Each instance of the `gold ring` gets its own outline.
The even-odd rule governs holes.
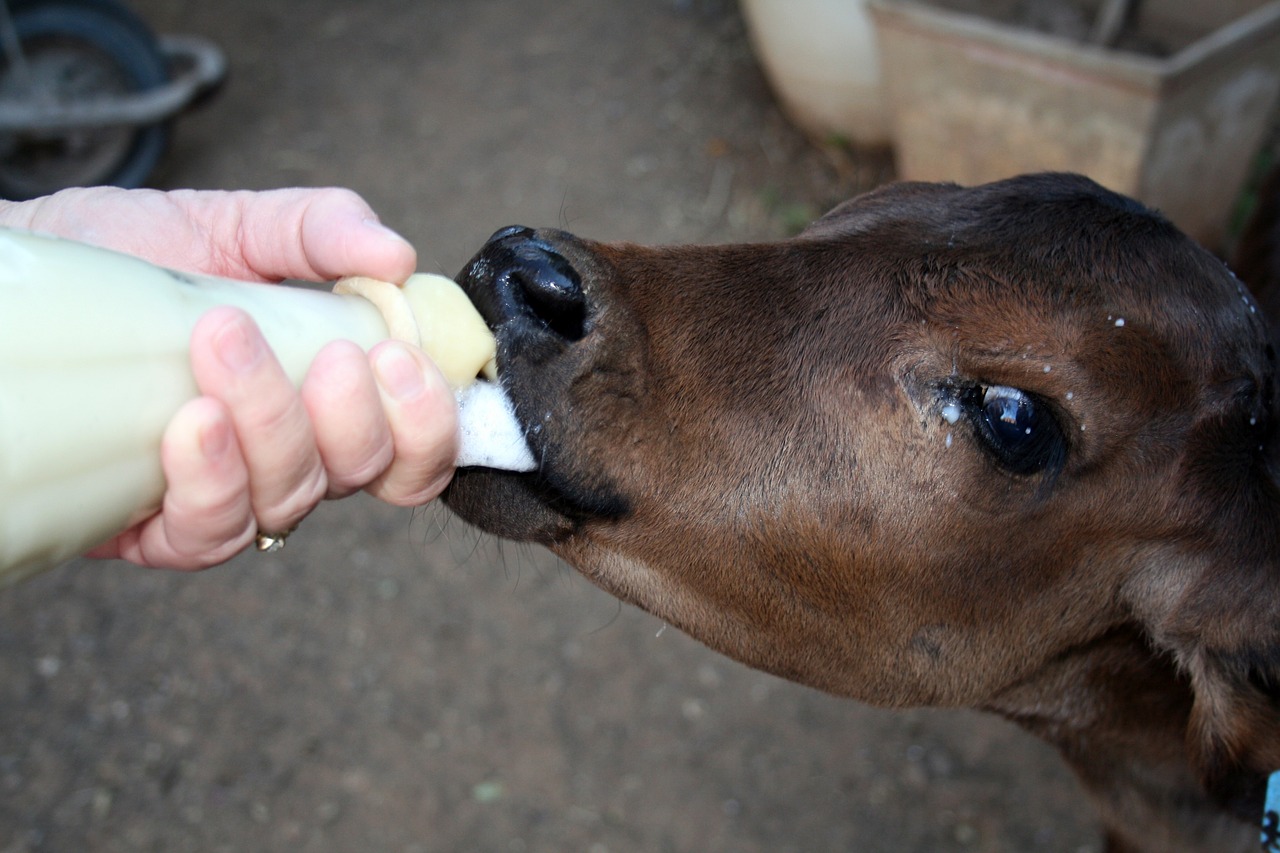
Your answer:
[[[279,533],[267,533],[259,532],[256,537],[255,544],[258,551],[264,553],[275,553],[283,549],[286,543],[287,537],[293,532],[294,527]]]

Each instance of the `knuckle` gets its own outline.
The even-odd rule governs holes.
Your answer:
[[[394,458],[394,449],[389,440],[378,444],[370,446],[352,460],[346,461],[337,461],[327,464],[330,488],[347,491],[361,488],[380,477],[391,464]]]
[[[254,513],[260,530],[275,532],[291,528],[314,509],[327,494],[329,487],[328,480],[323,468],[315,464],[290,488],[283,491],[277,496],[262,496],[254,501]]]

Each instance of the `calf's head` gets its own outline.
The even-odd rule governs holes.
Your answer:
[[[452,510],[497,535],[546,544],[598,585],[748,664],[821,689],[881,704],[979,705],[1109,632],[1130,625],[1175,659],[1195,690],[1193,723],[1204,763],[1280,763],[1278,746],[1259,742],[1257,727],[1276,720],[1280,628],[1277,553],[1275,358],[1264,320],[1247,291],[1221,263],[1156,215],[1081,178],[1044,174],[968,189],[947,185],[898,184],[843,204],[796,238],[771,244],[659,248],[589,242],[561,232],[511,228],[496,233],[459,278],[498,335],[500,371],[541,468],[530,474],[463,469],[446,495]]]

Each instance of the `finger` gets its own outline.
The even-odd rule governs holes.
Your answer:
[[[308,205],[302,220],[302,250],[309,266],[319,277],[329,279],[357,273],[397,283],[402,282],[415,271],[417,260],[416,252],[407,240],[383,224],[363,199],[351,191],[340,189],[319,190]]]
[[[146,566],[186,570],[202,569],[224,562],[247,547],[257,529],[248,495],[249,471],[237,445],[231,415],[221,403],[203,396],[184,405],[172,419],[162,438],[161,458],[167,484],[161,512],[117,538],[112,555]]]
[[[273,280],[287,279],[323,280],[358,274],[395,282],[404,281],[416,268],[416,252],[404,238],[380,223],[371,207],[355,192],[337,188],[221,193],[182,191],[169,194],[188,209],[193,220],[199,223],[223,262],[217,274]]]
[[[251,319],[237,308],[215,308],[198,321],[191,337],[192,369],[201,392],[222,402],[230,412],[237,440],[248,467],[252,507],[262,531],[273,533],[290,529],[326,495],[327,483],[307,412],[300,398]]]
[[[207,244],[202,226],[192,221],[184,206],[176,201],[173,194],[147,189],[126,190],[114,187],[74,187],[25,202],[6,205],[0,209],[0,222],[8,227],[18,227],[43,232],[141,257],[159,265],[190,270],[205,270],[212,266],[211,253],[222,257],[221,248]],[[210,197],[227,198],[228,193],[206,193]]]
[[[393,440],[368,357],[356,344],[339,340],[324,348],[312,362],[301,389],[302,400],[310,416],[320,456],[327,474],[329,497],[341,497],[363,488],[383,473],[395,458]]]
[[[416,252],[404,238],[379,223],[377,215],[358,194],[341,188],[286,189],[257,192],[123,190],[107,187],[68,189],[34,201],[0,206],[0,224],[44,231],[137,255],[159,265],[243,279],[276,281],[284,279],[323,280],[350,275],[364,275],[399,283],[416,269]]]
[[[452,476],[458,449],[458,429],[456,405],[452,392],[438,370],[420,350],[395,341],[378,344],[371,353],[371,360],[395,446],[395,458],[388,469],[366,489],[372,494],[389,503],[404,506],[419,505],[437,497]]]

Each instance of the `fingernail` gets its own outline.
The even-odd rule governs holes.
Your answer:
[[[375,219],[370,218],[362,220],[362,226],[384,238],[392,239],[410,246],[409,241],[397,232]]]
[[[237,373],[247,373],[257,366],[265,351],[265,344],[257,330],[245,320],[239,319],[228,324],[215,335],[214,342],[215,351],[225,367]]]
[[[421,366],[403,346],[398,344],[390,344],[379,351],[375,360],[375,373],[380,386],[393,398],[406,403],[421,395],[426,388]]]

